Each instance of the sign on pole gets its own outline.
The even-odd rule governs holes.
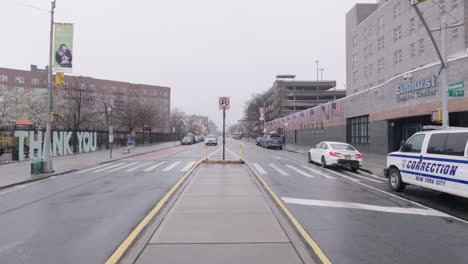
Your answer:
[[[230,98],[228,97],[219,97],[219,108],[222,109],[229,109],[230,107]]]
[[[61,72],[70,73],[72,72],[73,56],[73,24],[67,23],[55,23],[54,26],[54,54],[52,69],[55,72]]]
[[[266,120],[265,119],[265,109],[264,107],[260,107],[259,110],[260,116],[259,120],[262,121]]]
[[[448,85],[448,89],[449,97],[464,97],[464,91],[462,90],[460,90],[464,88],[464,82],[457,82],[459,83],[455,83]]]

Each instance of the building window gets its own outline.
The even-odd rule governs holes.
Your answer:
[[[401,29],[401,25],[399,26],[395,28],[394,27],[393,35],[394,41],[399,41],[397,40],[401,39],[402,35]]]
[[[32,80],[32,84],[35,85],[39,85],[40,83],[39,79],[37,78],[33,78]]]
[[[122,93],[126,93],[126,88],[125,87],[121,87],[121,91]]]
[[[441,15],[445,14],[445,0],[439,0],[439,4],[440,12]]]
[[[369,115],[365,115],[365,116],[356,117],[348,119],[348,134],[349,132],[348,142],[350,141],[351,144],[367,144],[368,142],[368,123],[369,123],[368,119]]]
[[[394,52],[394,64],[397,64],[402,62],[402,49],[400,49]]]
[[[366,27],[364,30],[363,36],[364,34],[364,39],[367,40],[368,38],[368,30]]]
[[[454,40],[459,38],[459,34],[458,27],[454,27],[453,29],[452,27],[452,39]]]
[[[400,3],[397,3],[393,8],[393,17],[396,18],[400,15],[401,11]]]
[[[372,74],[372,64],[369,64],[368,67],[368,75],[371,76]]]
[[[24,83],[24,77],[16,77],[15,80],[16,83]]]
[[[418,30],[422,28],[424,26],[422,21],[423,20],[419,19]],[[424,12],[422,11],[420,11],[422,16],[424,17]]]
[[[19,92],[24,92],[25,88],[24,90],[24,87],[15,87],[15,89]]]
[[[417,56],[416,55],[416,43],[414,42],[410,44],[410,53],[411,57]]]
[[[378,60],[378,71],[379,73],[383,71],[384,69],[384,58],[382,58]]]
[[[368,47],[364,47],[364,57],[367,58],[368,56]]]
[[[368,52],[369,54],[367,55],[371,56],[373,54],[372,49],[372,44],[369,44],[368,47]]]
[[[116,92],[116,87],[111,87],[111,89],[113,93]]]
[[[144,95],[147,95],[147,90],[145,90],[147,89],[143,90]]]
[[[357,70],[353,72],[353,82],[356,83],[358,79],[358,71]]]
[[[353,57],[353,67],[357,67],[356,66],[358,62],[358,54],[354,54]]]
[[[0,75],[0,82],[8,82],[8,76],[6,75]]]
[[[419,53],[420,55],[424,53],[425,49],[424,44],[424,38],[423,38],[419,40]]]
[[[453,10],[454,9],[458,7],[458,0],[452,0],[451,6]]]
[[[366,79],[368,76],[368,67],[366,64],[364,67],[364,75]]]
[[[377,18],[377,34],[380,34],[382,32],[383,34],[384,26],[384,19],[383,15]]]
[[[413,18],[410,18],[410,33],[411,35],[414,31],[415,33],[416,28],[416,24],[415,17],[411,17]]]
[[[378,39],[378,49],[380,50],[384,48],[384,38],[383,36],[379,38]]]

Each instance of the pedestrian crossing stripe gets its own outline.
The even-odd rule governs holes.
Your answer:
[[[181,169],[181,172],[185,172],[189,170],[196,162],[197,161],[192,161],[190,162],[186,165],[186,166]]]
[[[284,176],[289,176],[289,174],[283,170],[279,168],[273,164],[269,164],[269,166],[276,170],[277,172]]]
[[[93,171],[94,172],[99,172],[112,168],[119,166],[125,163],[118,163],[107,167],[106,167]]]
[[[316,177],[314,176],[309,174],[301,170],[290,165],[286,165],[286,167],[287,167],[306,177],[312,178]]]
[[[267,172],[257,163],[253,163],[253,165],[257,171],[261,174],[267,174]]]
[[[134,167],[127,170],[127,172],[131,172],[132,171],[137,170],[137,169],[152,163],[154,162],[148,162],[143,164],[142,164]]]
[[[138,164],[138,162],[134,162],[129,164],[128,164],[118,167],[112,169],[106,172],[111,172],[119,170],[133,165]]]
[[[181,161],[177,161],[173,163],[167,167],[162,170],[163,171],[167,172],[168,171],[172,170],[174,168],[180,163],[181,163]]]
[[[161,162],[148,168],[144,170],[145,172],[150,171],[166,163],[167,162]]]

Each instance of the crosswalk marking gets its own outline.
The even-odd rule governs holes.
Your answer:
[[[267,174],[267,173],[259,164],[255,163],[253,163],[253,165],[260,174]]]
[[[334,180],[337,178],[328,175],[312,168],[305,166],[301,166],[304,168],[308,170],[318,174],[322,176],[323,176],[328,179],[332,179]]]
[[[122,165],[124,166],[120,166],[112,169],[106,172],[111,172],[115,171],[131,166],[135,164],[138,164],[138,162],[133,162],[133,163]]]
[[[167,162],[161,162],[148,168],[143,171],[147,172],[145,171],[150,171],[166,163]]]
[[[289,168],[306,177],[312,178],[315,177],[301,170],[290,165],[285,165]]]
[[[269,166],[276,170],[277,172],[284,176],[289,176],[289,174],[283,170],[279,168],[273,164],[269,164]]]
[[[380,180],[375,180],[364,176],[358,175],[360,174],[351,173],[343,171],[344,174],[345,172],[345,174],[354,176],[360,178],[370,181],[378,183],[384,183],[384,181]]]
[[[356,178],[350,177],[345,175],[332,170],[327,170],[327,172],[329,172],[338,176],[344,178],[348,179],[354,182],[360,182],[360,180],[358,179],[354,179]]]
[[[82,173],[96,169],[98,169],[104,167],[110,166],[112,164],[106,164],[102,165],[94,167],[80,171],[76,172],[76,173],[80,174],[78,173]]]
[[[125,163],[119,163],[106,167],[93,171],[94,172],[98,172],[106,170],[112,168],[119,166]]]
[[[134,167],[127,170],[127,172],[130,172],[142,167],[152,163],[153,162],[146,162],[148,163],[144,163],[140,165]]]
[[[162,170],[163,171],[169,171],[173,169],[175,167],[180,163],[181,163],[181,161],[177,161],[173,163],[167,167]]]
[[[186,166],[181,169],[181,172],[185,172],[189,170],[196,162],[194,161],[190,161]]]
[[[363,171],[360,171],[360,173],[361,173],[368,176],[381,180],[385,180],[384,181],[386,180],[382,177],[377,176]]]

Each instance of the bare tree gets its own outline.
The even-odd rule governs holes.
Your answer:
[[[259,109],[260,107],[264,107],[265,103],[265,94],[263,93],[259,93],[257,94],[253,94],[250,100],[246,102],[245,101],[244,110],[244,120],[249,122],[245,122],[248,127],[245,128],[250,131],[248,132],[253,132],[254,129],[262,127],[262,121],[260,121],[260,114]]]

